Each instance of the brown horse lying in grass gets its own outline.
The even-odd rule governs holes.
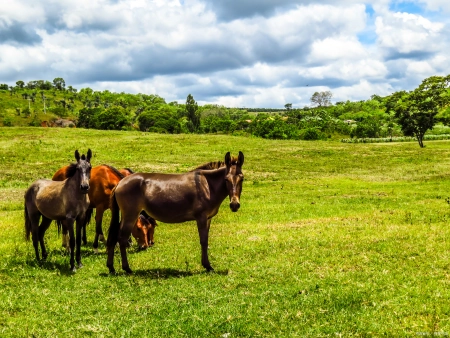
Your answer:
[[[107,243],[108,258],[107,263],[110,273],[114,273],[114,250],[117,242],[119,243],[122,260],[122,269],[129,273],[132,272],[128,264],[126,248],[136,219],[143,210],[155,219],[167,223],[175,223],[196,220],[202,251],[202,264],[208,271],[213,270],[208,258],[208,237],[211,220],[217,213],[222,202],[228,196],[230,200],[230,209],[234,212],[238,211],[240,204],[240,198],[244,176],[241,169],[244,162],[244,156],[241,151],[237,158],[232,158],[229,152],[225,155],[225,166],[212,170],[199,169],[183,174],[137,173],[129,176],[120,181],[111,194],[111,209],[112,215]],[[120,220],[120,210],[122,214],[122,220]]]
[[[102,221],[104,213],[109,207],[111,192],[121,179],[133,173],[129,168],[118,170],[110,165],[101,165],[93,167],[91,171],[90,188],[88,192],[90,203],[86,215],[86,219],[83,225],[83,243],[87,244],[86,233],[86,226],[90,220],[95,207],[96,213],[95,217],[96,223],[96,233],[93,245],[94,251],[98,253],[98,240],[104,241],[102,226]],[[148,220],[148,215],[144,215],[137,219],[133,235],[138,243],[140,249],[145,249],[153,244],[154,240],[153,236],[156,223],[153,219]],[[51,179],[55,181],[60,181],[67,178],[67,170],[69,165],[58,170]],[[68,238],[67,231],[63,225],[63,247],[67,247]]]
[[[75,242],[76,240],[76,259],[79,267],[82,267],[80,250],[81,242],[81,229],[85,218],[85,214],[89,206],[88,192],[90,185],[91,166],[90,161],[92,153],[89,148],[87,156],[83,155],[80,157],[79,151],[75,151],[75,157],[77,162],[69,166],[67,173],[67,179],[59,182],[41,179],[34,182],[27,190],[25,194],[25,210],[24,212],[26,237],[28,240],[31,232],[35,252],[36,258],[39,262],[39,252],[38,247],[40,242],[43,260],[47,259],[47,253],[44,242],[44,235],[53,220],[64,222],[70,235],[70,247],[71,251],[70,264],[71,271],[76,271],[74,262]],[[74,235],[73,225],[76,220],[76,238]],[[41,225],[39,222],[42,216]]]

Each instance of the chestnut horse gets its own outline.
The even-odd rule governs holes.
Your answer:
[[[90,161],[92,154],[90,148],[85,157],[84,153],[81,157],[77,149],[75,152],[75,158],[77,162],[69,166],[67,173],[68,179],[59,182],[41,179],[34,182],[27,190],[25,194],[25,212],[24,210],[26,239],[29,240],[30,232],[32,235],[33,245],[35,250],[36,258],[39,262],[39,253],[38,246],[40,242],[43,260],[47,259],[47,253],[44,242],[44,234],[50,225],[52,220],[61,221],[67,226],[70,236],[70,246],[71,250],[70,267],[72,271],[76,271],[74,261],[74,255],[75,239],[73,225],[76,220],[76,259],[79,267],[82,267],[80,250],[81,242],[81,230],[89,204],[88,192],[91,169]],[[42,220],[40,225],[38,224],[42,215]]]
[[[111,194],[111,207],[112,215],[107,242],[107,250],[108,254],[107,263],[110,273],[114,273],[114,248],[119,242],[122,261],[122,269],[128,273],[132,273],[128,263],[126,249],[128,240],[136,219],[142,210],[148,213],[152,218],[167,223],[177,223],[196,220],[202,252],[202,265],[208,271],[213,270],[208,258],[208,237],[211,220],[217,213],[222,202],[228,195],[230,199],[230,208],[233,212],[237,212],[240,206],[240,198],[243,180],[242,166],[244,162],[244,155],[240,151],[238,158],[232,158],[229,152],[225,155],[225,166],[212,170],[199,169],[183,174],[137,173],[122,179]],[[122,219],[120,222],[119,211],[122,211]]]
[[[111,191],[121,179],[133,173],[133,170],[127,168],[119,170],[109,165],[100,165],[92,168],[89,193],[90,203],[85,222],[83,225],[83,243],[87,244],[86,233],[86,226],[89,222],[94,208],[96,209],[96,213],[95,217],[96,223],[96,232],[93,244],[94,251],[98,253],[98,240],[104,241],[104,237],[102,227],[102,221],[104,213],[109,207]],[[136,228],[132,233],[138,243],[139,248],[145,249],[154,243],[153,235],[156,224],[155,220],[147,220],[144,214],[143,218],[138,218]],[[67,176],[67,171],[68,165],[58,170],[54,175],[52,179],[56,181],[64,180]],[[68,238],[67,231],[63,226],[63,247],[67,247]]]

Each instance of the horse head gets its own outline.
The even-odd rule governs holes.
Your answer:
[[[230,201],[230,208],[232,212],[237,212],[240,206],[240,197],[242,189],[242,183],[244,179],[244,176],[241,169],[244,162],[244,155],[240,150],[238,158],[232,157],[231,156],[229,151],[225,156],[225,164],[227,169],[227,173],[225,177],[226,184]]]
[[[88,193],[89,187],[89,182],[91,174],[91,165],[90,160],[92,156],[92,152],[89,148],[86,157],[84,154],[80,156],[80,155],[77,149],[75,152],[75,158],[77,161],[76,165],[76,169],[80,176],[80,188],[81,192],[85,194]]]
[[[136,239],[139,249],[144,250],[153,245],[154,244],[153,239],[154,232],[156,223],[152,218],[144,216],[145,215],[140,214],[138,219],[135,225],[132,230],[132,236]]]

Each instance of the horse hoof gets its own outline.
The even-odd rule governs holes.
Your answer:
[[[100,234],[98,238],[101,242],[105,243],[105,238],[103,234]]]
[[[123,268],[124,271],[128,274],[132,274],[133,273],[131,269],[129,267],[127,268]]]
[[[100,253],[99,252],[97,248],[94,248],[94,253],[96,254]]]
[[[78,266],[79,269],[83,268],[83,264],[81,263],[79,263]]]
[[[210,266],[208,267],[206,267],[206,271],[209,272],[214,271],[214,269]]]
[[[116,272],[114,268],[110,269],[112,268],[109,269],[109,274],[112,275],[116,275]]]
[[[74,267],[73,268],[72,267],[70,271],[72,272],[70,273],[76,273],[77,269]]]

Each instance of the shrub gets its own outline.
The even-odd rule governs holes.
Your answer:
[[[13,119],[10,117],[5,117],[3,120],[3,126],[5,126],[9,127],[13,126]]]
[[[300,131],[300,138],[303,140],[317,140],[324,139],[325,137],[325,135],[315,128],[308,128]]]

